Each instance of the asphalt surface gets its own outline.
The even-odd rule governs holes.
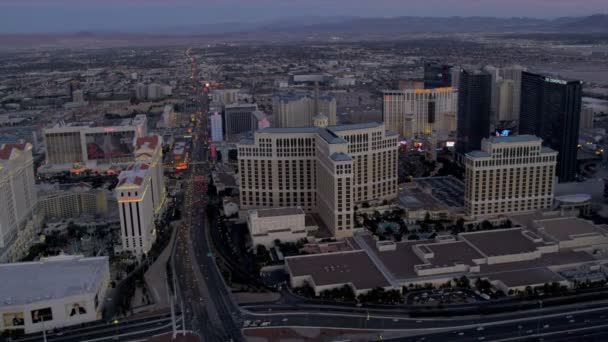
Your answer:
[[[549,317],[530,317],[524,320],[488,325],[480,325],[476,327],[468,327],[447,332],[426,334],[417,337],[393,339],[397,341],[513,341],[604,341],[608,333],[608,308],[602,310],[587,312],[565,312]]]
[[[542,309],[533,311],[493,316],[468,317],[448,319],[444,318],[428,319],[419,319],[400,316],[386,316],[382,315],[339,312],[331,313],[328,309],[307,313],[269,312],[265,314],[258,313],[251,315],[244,315],[245,320],[261,320],[259,324],[265,322],[270,322],[266,327],[288,326],[293,327],[307,326],[333,328],[345,328],[369,330],[391,330],[400,331],[415,336],[393,339],[399,341],[540,341],[542,337],[546,342],[550,338],[555,340],[569,338],[574,341],[578,341],[583,336],[593,333],[589,338],[594,338],[598,341],[602,341],[601,337],[608,329],[608,307],[604,304],[595,304],[584,308],[574,309],[553,308],[549,310]]]
[[[206,184],[209,180],[210,173],[210,166],[207,161],[209,126],[207,114],[209,100],[207,94],[202,92],[202,85],[198,79],[198,61],[187,52],[187,57],[191,59],[192,67],[192,79],[194,83],[195,99],[199,105],[199,110],[197,124],[193,132],[193,144],[189,169],[184,178],[188,181],[185,188],[184,205],[182,209],[184,223],[178,234],[175,257],[176,265],[177,282],[184,304],[186,324],[190,323],[190,329],[197,333],[206,341],[240,341],[244,340],[240,330],[241,325],[239,308],[234,302],[215,262],[209,239],[209,228],[206,215],[206,206],[208,202]]]
[[[47,332],[46,336],[48,342],[92,342],[136,340],[172,331],[172,322],[170,314],[162,314],[144,318],[136,319],[124,320],[117,323],[112,322],[108,323],[102,322],[81,327],[74,327],[61,329],[56,332]],[[43,340],[43,333],[31,334],[24,338],[12,341],[27,342],[38,342]],[[182,326],[181,315],[176,316],[176,325],[179,330]]]

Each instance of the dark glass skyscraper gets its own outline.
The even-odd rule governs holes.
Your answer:
[[[557,163],[557,174],[560,182],[569,182],[575,180],[577,168],[577,149],[579,129],[579,122],[581,109],[582,81],[567,81],[527,72],[522,72],[522,79],[519,134],[532,134],[542,138],[545,145],[559,152]]]
[[[431,89],[444,87],[448,87],[452,86],[452,81],[451,70],[452,66],[446,65],[441,64],[433,62],[428,62],[424,64],[424,85],[425,89]]]
[[[488,137],[490,132],[491,101],[492,83],[491,75],[484,71],[480,70],[462,70],[460,74],[459,93],[458,98],[457,137],[456,152],[463,154],[481,148],[481,140]]]

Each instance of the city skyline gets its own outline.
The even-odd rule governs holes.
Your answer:
[[[517,0],[506,3],[495,0],[481,2],[473,0],[453,1],[448,3],[438,0],[432,0],[420,3],[410,1],[384,0],[376,1],[360,0],[348,1],[342,0],[324,1],[318,0],[285,2],[274,0],[257,0],[253,1],[237,0],[222,1],[212,0],[199,1],[189,0],[181,0],[169,2],[158,0],[149,1],[135,0],[122,1],[112,0],[101,3],[90,1],[61,0],[52,2],[37,0],[14,1],[9,0],[0,5],[0,33],[51,33],[81,31],[128,31],[165,30],[206,24],[269,23],[283,20],[287,22],[289,18],[374,17],[430,17],[477,16],[502,18],[519,17],[551,19],[561,17],[576,17],[608,12],[608,4],[599,0],[587,0],[584,4],[561,0],[555,1],[541,0],[531,1]]]
[[[376,0],[0,0],[0,277],[0,341],[150,341],[201,342],[383,340],[442,342],[552,340],[608,341],[608,305],[601,305],[608,291],[608,2],[591,0],[579,3],[563,0]]]

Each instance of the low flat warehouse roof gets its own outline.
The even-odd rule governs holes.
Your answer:
[[[566,218],[560,218],[535,221],[545,232],[548,235],[559,241],[564,241],[573,240],[578,235],[595,235],[602,236],[606,235],[606,231],[590,222],[574,217],[570,217]]]
[[[109,272],[109,262],[107,257],[84,258],[80,256],[57,256],[34,262],[28,262],[4,264],[0,264],[0,307],[26,304],[46,300],[82,294],[91,292],[97,288],[105,275]]]
[[[495,256],[517,254],[536,251],[537,247],[545,245],[542,243],[536,243],[524,235],[523,229],[519,228],[515,228],[511,229],[504,229],[480,232],[468,233],[459,234],[461,238],[467,241],[477,248],[482,253],[487,256]]]
[[[401,279],[412,278],[417,276],[414,267],[424,261],[416,255],[413,250],[412,247],[417,244],[423,244],[431,241],[427,240],[420,240],[404,241],[396,243],[396,248],[393,250],[379,251],[377,247],[376,242],[371,235],[364,235],[361,237],[362,243],[368,246],[361,246],[363,248],[368,247],[370,253],[374,253],[376,256],[394,278]]]
[[[287,207],[283,208],[279,208],[261,209],[256,209],[259,218],[268,217],[284,216],[291,215],[304,215],[305,213],[301,208],[295,207]]]
[[[376,267],[365,251],[355,251],[341,252],[317,255],[287,257],[285,260],[292,277],[303,276],[310,276],[316,286],[352,283],[357,290],[371,289],[377,287],[389,287],[390,283]]]
[[[565,279],[547,268],[535,268],[533,269],[525,269],[501,272],[500,273],[488,274],[483,275],[483,277],[487,277],[493,280],[499,280],[508,287],[515,287],[532,285],[556,282],[559,282]]]
[[[434,258],[429,258],[427,261],[435,267],[443,267],[452,266],[458,263],[462,263],[468,265],[473,265],[473,259],[480,259],[484,257],[468,244],[462,241],[454,241],[456,242],[435,243],[422,245],[429,248],[434,254]]]

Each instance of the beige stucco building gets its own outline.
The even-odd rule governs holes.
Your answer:
[[[313,223],[306,220],[306,213],[301,208],[295,207],[288,207],[286,208],[256,209],[250,210],[247,219],[247,224],[252,240],[254,246],[261,245],[270,248],[275,244],[275,240],[279,240],[282,242],[296,242],[307,238],[309,234],[317,230],[318,227]]]
[[[334,96],[330,95],[321,95],[316,98],[313,94],[305,93],[286,93],[282,94],[278,94],[273,97],[273,127],[309,127],[313,126],[313,117],[321,113],[327,116],[330,125],[336,125],[337,121],[336,110],[336,100]]]
[[[35,214],[37,199],[35,188],[35,178],[31,144],[6,144],[0,145],[0,263],[12,259],[11,255],[20,254],[12,250],[16,245],[16,241],[28,234],[21,234],[28,230],[28,223]]]
[[[40,191],[39,196],[39,206],[41,214],[47,219],[55,218],[59,219],[70,218],[76,218],[83,214],[98,215],[104,215],[108,213],[108,201],[107,190],[103,189],[94,189],[88,184],[82,183],[68,187],[55,187],[48,191]]]
[[[423,137],[435,134],[446,136],[445,135],[453,134],[456,130],[456,119],[458,96],[458,90],[451,87],[444,88],[426,89],[391,90],[383,91],[383,119],[387,128],[398,133],[405,138]]]
[[[303,128],[268,128],[256,132],[253,138],[242,140],[238,145],[239,170],[241,189],[241,209],[247,209],[281,207],[301,207],[307,212],[316,212],[336,237],[341,238],[351,236],[354,225],[353,215],[355,203],[377,200],[392,199],[397,195],[397,134],[385,131],[383,124],[370,123],[364,124]]]
[[[542,139],[529,135],[521,135],[509,137],[493,137],[482,140],[482,151],[475,151],[465,154],[465,207],[467,215],[475,219],[551,208],[553,202],[555,183],[555,173],[557,152],[542,146]]]

